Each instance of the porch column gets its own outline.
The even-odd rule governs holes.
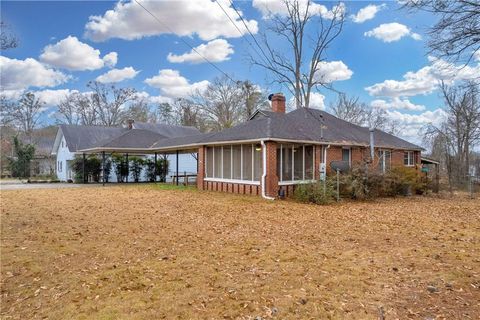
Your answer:
[[[179,152],[180,151],[176,150],[176,183],[177,187],[179,184],[179,180],[178,182],[179,178],[178,176],[179,174]]]
[[[273,197],[278,197],[279,186],[278,182],[279,180],[277,174],[277,142],[267,141],[269,142],[265,142],[266,154],[266,159],[262,160],[267,162],[266,163],[265,192],[266,196]]]
[[[125,156],[126,160],[126,173],[127,171],[126,178],[126,183],[128,183],[129,173],[129,165],[128,158],[128,154],[127,152]]]
[[[157,152],[155,152],[154,157],[154,182],[157,182],[157,174],[158,176],[157,167]]]
[[[197,189],[200,190],[204,190],[204,186],[205,168],[205,153],[206,149],[203,145],[198,149],[197,166]]]
[[[85,177],[86,171],[85,165],[86,159],[86,155],[84,152],[82,155],[82,173],[83,183],[85,184],[87,180],[86,179],[86,175]]]
[[[102,184],[104,187],[106,179],[105,176],[105,151],[103,151],[102,154]]]

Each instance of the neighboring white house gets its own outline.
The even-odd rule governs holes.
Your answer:
[[[76,155],[82,156],[81,150],[92,148],[102,145],[107,145],[113,143],[122,150],[122,142],[128,147],[129,143],[143,143],[139,140],[143,140],[147,135],[150,141],[155,141],[165,138],[181,137],[190,135],[199,134],[198,130],[192,127],[177,126],[162,124],[135,123],[131,122],[127,128],[119,127],[86,126],[68,125],[59,125],[52,151],[52,155],[56,157],[55,169],[57,178],[62,181],[74,180],[74,173],[72,169],[72,161]],[[180,154],[178,172],[197,173],[197,165],[196,154]],[[176,155],[166,155],[169,162],[169,172],[167,178],[176,172]],[[112,167],[109,181],[116,183],[117,179]],[[145,157],[155,157],[152,155],[145,155]],[[144,181],[144,175],[142,171],[141,177]],[[130,176],[128,181],[134,181]],[[158,157],[163,156],[159,153]]]

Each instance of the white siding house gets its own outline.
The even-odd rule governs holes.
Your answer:
[[[82,156],[81,150],[93,148],[109,141],[120,140],[129,130],[148,131],[161,137],[167,138],[198,133],[198,130],[192,128],[186,127],[157,124],[148,124],[143,129],[129,128],[119,128],[95,127],[68,125],[60,125],[58,129],[54,144],[52,150],[52,154],[55,158],[55,170],[57,177],[60,181],[74,181],[74,174],[71,164],[76,155]],[[182,174],[185,172],[192,174],[197,174],[197,165],[196,154],[180,154],[178,159],[179,166],[178,171]],[[166,156],[169,163],[169,171],[167,177],[167,181],[171,180],[170,176],[176,173],[176,154],[170,154]],[[117,182],[117,178],[113,168],[112,169],[109,178],[109,182]],[[154,159],[153,154],[143,156]],[[143,182],[145,179],[143,171],[141,177]],[[129,174],[129,181],[133,181],[133,177]],[[158,160],[163,155],[159,153]],[[168,136],[164,133],[167,132]]]

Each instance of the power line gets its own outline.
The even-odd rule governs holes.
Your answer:
[[[262,47],[258,42],[256,38],[246,23],[242,16],[237,9],[234,4],[232,0],[229,0],[230,3],[232,7],[235,11],[240,19],[244,25],[246,29],[250,35],[253,39],[255,43],[258,47],[262,53],[269,64],[272,65],[270,60],[264,51]]]
[[[247,40],[248,43],[254,50],[260,58],[265,64],[270,66],[270,68],[274,68],[273,64],[261,46],[243,18],[243,17],[235,6],[232,0],[229,0],[231,6],[235,11],[245,27],[248,32],[253,39],[255,43],[262,53],[263,57],[262,56],[255,48],[251,43],[251,42]],[[235,23],[226,12],[217,0],[215,0],[217,3],[222,9],[229,19],[235,26],[239,31],[243,37],[243,34],[236,25]],[[286,83],[282,82],[279,78],[279,83],[284,86],[287,90],[293,93]]]
[[[198,50],[185,40],[181,37],[180,36],[180,40],[189,47],[197,54],[203,59],[217,70],[227,77],[229,79],[234,82],[237,82],[233,79],[225,72],[199,52],[198,51]],[[154,18],[157,22],[167,29],[172,33],[175,34],[175,33],[168,25],[164,23],[156,16],[149,10],[145,7],[137,0],[134,1]]]

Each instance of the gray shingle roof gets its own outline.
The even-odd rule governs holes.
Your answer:
[[[167,138],[162,135],[155,132],[141,129],[131,129],[124,132],[120,135],[108,141],[102,141],[94,146],[98,148],[148,148],[157,141]]]
[[[165,137],[171,138],[178,137],[188,136],[198,134],[201,132],[197,128],[188,126],[179,126],[159,123],[155,123],[133,122],[133,129],[141,129],[150,131],[155,132]]]
[[[129,129],[117,127],[89,126],[67,125],[59,125],[60,129],[64,136],[68,147],[71,152],[75,152],[79,150],[87,149],[92,147],[103,142],[106,142],[120,135]]]
[[[237,126],[214,133],[200,135],[188,136],[180,140],[166,139],[155,143],[152,148],[164,148],[183,145],[220,143],[229,141],[256,140],[267,139],[271,140],[308,141],[347,145],[369,145],[370,134],[368,128],[359,126],[340,119],[324,111],[308,108],[300,108],[286,114],[282,114],[267,112],[263,113],[261,117],[255,117],[251,120]],[[379,147],[407,149],[423,149],[418,146],[380,130],[375,130],[374,137],[375,145]]]

